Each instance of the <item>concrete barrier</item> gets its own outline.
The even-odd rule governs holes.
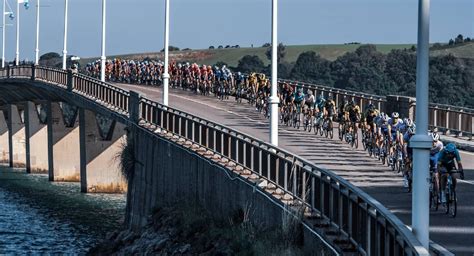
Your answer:
[[[9,135],[10,151],[9,149],[10,157],[10,167],[21,168],[26,167],[26,142],[23,105],[8,105],[8,117]]]
[[[9,137],[7,121],[6,122],[4,111],[0,110],[0,163],[9,163]]]

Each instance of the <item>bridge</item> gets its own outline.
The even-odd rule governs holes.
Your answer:
[[[428,255],[405,224],[409,224],[411,197],[401,191],[400,177],[366,156],[362,151],[353,150],[336,141],[315,137],[293,129],[281,128],[281,147],[275,147],[258,138],[265,137],[267,121],[247,106],[200,97],[183,91],[172,91],[170,103],[172,107],[166,107],[152,100],[161,94],[156,88],[127,85],[112,85],[73,72],[35,66],[18,66],[0,70],[0,97],[0,146],[1,160],[12,166],[25,167],[28,172],[47,171],[51,181],[60,180],[79,181],[83,192],[115,192],[128,190],[126,223],[133,229],[143,225],[150,210],[158,205],[193,198],[214,212],[229,214],[251,201],[256,208],[254,220],[270,225],[280,222],[283,212],[296,208],[303,209],[303,222],[306,251],[325,246],[335,253],[375,255],[387,254],[402,255]],[[472,210],[466,203],[472,191],[472,183],[461,183],[459,217],[451,220],[442,214],[431,215],[433,226],[431,237],[436,241],[460,253],[472,251],[467,240],[472,228]],[[134,160],[133,176],[128,178],[128,188],[117,164],[111,160],[119,152],[124,141],[133,146]],[[472,154],[463,156],[472,164]],[[472,180],[471,172],[467,172],[467,179]]]

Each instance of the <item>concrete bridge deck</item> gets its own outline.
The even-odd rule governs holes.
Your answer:
[[[411,194],[404,192],[400,174],[395,173],[360,149],[356,150],[341,142],[336,139],[328,139],[306,132],[280,125],[280,139],[279,146],[287,150],[303,157],[322,167],[332,170],[337,174],[363,189],[393,212],[407,225],[411,225]],[[462,152],[462,157],[466,172],[466,180],[460,182],[458,189],[458,216],[454,219],[450,218],[441,211],[430,213],[430,238],[458,255],[471,255],[474,251],[474,209],[471,198],[474,193],[474,153],[468,152]],[[177,89],[170,91],[170,106],[246,133],[255,137],[268,140],[268,121],[247,104],[238,104],[232,99],[225,101],[220,101],[213,97],[205,97]],[[122,84],[117,84],[120,88],[138,91],[148,98],[160,101],[161,97],[160,88]]]

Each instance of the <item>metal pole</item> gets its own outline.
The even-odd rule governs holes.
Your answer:
[[[271,77],[272,75],[271,88],[271,96],[269,99],[271,109],[270,124],[270,141],[274,146],[278,146],[278,109],[279,99],[277,95],[278,75],[277,71],[278,61],[277,51],[278,43],[277,36],[278,0],[272,0],[272,70]]]
[[[105,82],[105,68],[106,58],[105,53],[106,33],[106,0],[102,0],[102,45],[101,64],[101,81]]]
[[[3,9],[2,26],[2,62],[1,64],[3,69],[5,66],[5,32],[6,28],[5,19],[6,11],[5,13],[6,5],[6,0],[3,0]]]
[[[168,106],[168,89],[169,79],[170,77],[168,72],[169,66],[168,62],[169,62],[168,56],[169,52],[169,4],[169,0],[165,0],[165,27],[164,48],[164,63],[163,84],[163,105]]]
[[[67,31],[68,13],[68,0],[65,0],[65,10],[64,27],[64,39],[63,56],[63,62],[62,69],[65,70],[66,70],[67,54]]]
[[[428,105],[429,61],[429,14],[430,0],[419,0],[418,21],[417,67],[416,86],[416,98],[417,102],[416,111],[416,119],[417,127],[415,136],[408,142],[413,149],[413,178],[412,209],[412,229],[414,234],[425,248],[429,250],[429,169],[428,171],[429,154],[432,143],[432,139],[428,134]]]
[[[19,11],[19,4],[18,0],[16,0],[17,4],[17,8],[16,13],[17,11],[16,33],[16,50],[15,61],[15,65],[18,66],[19,64],[19,24],[20,20]]]
[[[37,0],[36,20],[36,41],[35,58],[35,65],[38,65],[39,63],[39,31],[40,13],[40,0]]]

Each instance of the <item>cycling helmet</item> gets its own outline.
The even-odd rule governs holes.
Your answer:
[[[298,94],[299,93],[302,93],[303,91],[303,87],[302,89],[301,87],[297,89]]]
[[[409,130],[407,130],[410,135],[416,134],[415,133],[416,131],[414,126],[412,126],[407,129]]]
[[[431,134],[433,141],[437,142],[439,140],[440,136],[437,132],[434,132]]]
[[[375,109],[375,107],[371,102],[368,106],[368,109],[373,110],[371,109]]]
[[[404,124],[408,127],[413,127],[414,125],[413,121],[409,118],[407,118],[404,120]]]
[[[241,72],[238,72],[237,75],[240,76],[241,76]]]
[[[451,143],[447,144],[444,148],[444,150],[447,152],[445,153],[450,153],[454,154],[456,150],[456,148],[455,144]]]
[[[399,113],[397,112],[393,112],[392,114],[392,118],[399,118]]]
[[[352,99],[349,103],[351,104],[349,105],[355,105],[355,101],[353,100]]]
[[[385,114],[383,114],[382,119],[384,122],[388,122],[389,120],[389,116]]]
[[[313,95],[313,93],[310,89],[308,92],[308,95]]]

